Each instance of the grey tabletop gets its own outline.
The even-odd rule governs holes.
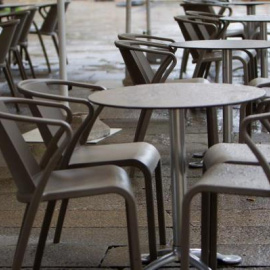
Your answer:
[[[270,41],[262,40],[199,40],[195,41],[191,41],[179,42],[171,43],[170,46],[173,47],[179,48],[196,49],[203,49],[224,50],[233,50],[254,49],[265,49],[270,47]]]
[[[264,96],[265,92],[264,90],[254,87],[240,85],[226,84],[217,84],[213,83],[209,84],[191,83],[166,83],[162,84],[152,84],[132,86],[97,92],[89,96],[90,101],[96,104],[112,107],[138,109],[181,109],[190,108],[209,107],[233,105],[255,100]]]
[[[268,15],[243,15],[239,16],[230,16],[222,17],[219,19],[223,21],[238,22],[269,22],[270,20],[270,16]]]
[[[269,4],[269,2],[265,1],[234,1],[232,2],[222,2],[219,4],[230,5],[236,5],[249,6],[253,6],[260,5]]]

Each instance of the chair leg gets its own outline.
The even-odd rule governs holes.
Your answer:
[[[201,223],[201,249],[202,247],[201,254],[201,259],[207,266],[209,263],[209,253],[210,245],[209,241],[210,237],[210,194],[205,192],[203,192],[201,202],[202,200]]]
[[[65,217],[69,200],[67,199],[63,199],[61,205],[60,210],[56,227],[53,243],[55,243],[55,244],[60,242],[60,239],[62,230]]]
[[[179,79],[182,79],[183,77],[183,73],[187,72],[186,71],[187,66],[188,62],[189,55],[189,51],[188,49],[184,49],[183,51],[182,60],[180,68],[180,72]]]
[[[218,203],[217,198],[218,198],[216,193],[211,193],[210,196],[210,238],[209,245],[210,243],[209,254],[209,267],[213,270],[217,269],[217,201]]]
[[[3,67],[3,71],[5,76],[11,92],[11,94],[14,98],[15,97],[17,96],[17,91],[12,75],[8,64],[7,63],[5,67]]]
[[[142,270],[141,259],[139,240],[138,223],[137,213],[136,209],[136,205],[134,199],[130,196],[125,196],[126,211],[127,223],[128,237],[129,245],[130,263],[131,269],[136,270]]]
[[[24,66],[22,60],[21,56],[18,50],[14,50],[13,52],[16,60],[19,67],[20,73],[22,79],[25,80],[27,79],[27,77]]]
[[[59,48],[58,43],[57,34],[53,33],[51,36],[56,50],[58,56],[59,58]]]
[[[217,115],[216,108],[208,108],[206,109],[207,119],[207,124],[208,142],[208,148],[219,142],[218,133]]]
[[[33,78],[37,78],[36,77],[34,69],[30,55],[26,46],[21,46],[22,51],[25,53],[26,59],[28,61],[31,72]]]
[[[11,93],[12,96],[14,97],[18,96],[17,93],[17,89],[12,76],[8,62],[4,68],[3,66],[3,71],[9,86]],[[17,112],[21,111],[20,110],[18,104],[15,105]]]
[[[48,72],[51,73],[51,69],[49,60],[47,52],[45,46],[41,33],[38,31],[37,30],[37,34],[42,48],[43,52],[46,62],[48,68]]]
[[[24,220],[21,229],[15,252],[13,261],[12,270],[20,270],[22,267],[22,265],[25,253],[29,239],[32,228],[36,215],[39,205],[36,201],[35,199],[26,209]]]
[[[161,171],[161,166],[160,162],[159,162],[155,170],[156,187],[157,205],[158,216],[159,232],[159,237],[160,245],[166,245],[166,233],[165,214],[164,208],[163,189]]]
[[[152,110],[148,109],[143,109],[141,112],[137,126],[135,134],[134,141],[135,142],[143,141],[145,136],[148,125],[152,114]]]
[[[154,261],[157,257],[156,239],[155,228],[155,222],[154,205],[153,196],[152,181],[152,177],[150,173],[148,172],[144,172],[145,182],[146,202],[147,214],[148,234],[149,249],[150,257],[150,261]]]
[[[34,265],[33,269],[37,270],[40,269],[43,255],[47,238],[49,229],[54,211],[56,203],[56,201],[49,201],[47,205],[47,207],[46,212],[44,217],[38,244],[35,257]]]

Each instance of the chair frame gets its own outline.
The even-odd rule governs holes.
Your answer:
[[[26,207],[21,229],[14,257],[12,269],[16,270],[21,269],[30,234],[37,211],[42,201],[48,201],[48,209],[52,210],[47,212],[45,216],[49,225],[51,219],[56,200],[63,198],[72,198],[111,193],[117,193],[125,199],[127,213],[128,233],[128,238],[130,246],[130,258],[131,268],[136,270],[141,268],[137,218],[136,209],[136,205],[128,177],[124,170],[115,166],[106,166],[95,169],[95,167],[87,170],[91,177],[91,170],[95,173],[101,172],[101,175],[95,177],[104,177],[101,170],[108,170],[108,180],[104,180],[104,184],[95,184],[86,190],[76,188],[66,192],[66,187],[62,190],[57,191],[53,186],[51,191],[46,187],[54,178],[55,173],[57,178],[62,177],[64,182],[65,175],[63,170],[57,170],[58,162],[66,148],[72,139],[72,132],[69,124],[72,118],[72,114],[69,108],[62,104],[49,102],[15,98],[0,98],[0,131],[3,136],[0,145],[1,149],[18,188],[17,199],[22,202],[26,203]],[[58,127],[58,130],[52,139],[39,164],[34,164],[32,160],[30,152],[26,151],[26,143],[24,142],[25,146],[19,146],[23,141],[18,129],[14,129],[14,125],[11,121],[48,125]],[[7,112],[7,110],[4,106],[13,103],[18,103],[31,106],[34,105],[56,108],[60,108],[66,112],[66,121],[28,116],[16,115]],[[69,174],[73,174],[72,179],[85,175],[84,169],[68,170]],[[93,178],[89,182],[93,181],[94,175],[92,175]],[[16,165],[16,170],[13,169]],[[97,180],[102,182],[101,179]],[[21,179],[23,178],[25,183]]]
[[[117,160],[115,160],[113,154],[110,160],[107,156],[105,161],[89,162],[86,161],[82,164],[71,163],[72,157],[75,147],[85,144],[89,133],[93,126],[96,119],[102,110],[103,106],[99,106],[94,112],[93,106],[86,99],[70,97],[65,97],[46,93],[46,89],[41,85],[67,85],[70,91],[74,85],[74,87],[78,87],[87,88],[93,90],[105,90],[104,88],[99,86],[68,81],[43,79],[31,80],[23,81],[18,84],[19,91],[26,97],[32,99],[39,98],[61,102],[77,103],[87,107],[88,111],[87,117],[75,132],[71,141],[60,162],[60,168],[77,168],[89,166],[97,166],[107,164],[114,164],[120,166],[125,166],[138,168],[144,174],[146,188],[147,218],[148,224],[150,259],[151,261],[157,258],[156,246],[154,208],[153,202],[152,179],[152,172],[155,172],[157,200],[159,231],[160,245],[166,245],[166,232],[164,210],[163,194],[161,170],[161,164],[159,160],[155,166],[153,162],[145,162],[144,159],[137,154],[134,156],[129,155],[128,158],[124,156]],[[59,243],[65,215],[67,210],[68,200],[63,200],[60,211],[54,239],[54,243]],[[49,141],[52,135],[50,130],[40,127],[41,134],[45,143]],[[33,115],[47,117],[48,112],[43,112],[36,107],[30,107]],[[152,153],[158,153],[151,145],[139,143],[135,148],[143,147]],[[44,241],[38,248],[40,254],[42,254],[44,247]],[[37,255],[36,260],[36,265],[40,265],[40,259],[43,256]],[[36,85],[36,87],[43,92],[38,92],[32,89],[35,88],[31,84]],[[121,148],[121,143],[117,145]],[[106,150],[106,146],[104,146],[104,151]],[[88,150],[91,151],[90,145]],[[91,148],[94,149],[95,145]],[[126,147],[131,147],[127,145]]]

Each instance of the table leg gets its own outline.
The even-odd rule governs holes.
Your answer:
[[[267,49],[261,49],[261,76],[267,78],[268,78],[268,64]],[[265,22],[261,22],[260,25],[260,39],[265,40],[267,40],[267,23]]]
[[[231,142],[232,140],[232,127],[233,123],[232,116],[232,107],[230,106],[225,106],[223,110],[223,141],[226,142]],[[232,51],[230,50],[223,50],[223,83],[232,83]]]
[[[164,265],[169,263],[180,259],[180,246],[181,242],[180,237],[181,228],[182,208],[182,202],[186,189],[186,161],[185,138],[185,109],[175,109],[170,111],[170,136],[171,168],[172,199],[173,232],[173,248],[171,252],[161,257],[155,261],[147,265],[145,269],[157,269]]]

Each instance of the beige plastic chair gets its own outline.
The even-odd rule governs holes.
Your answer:
[[[145,181],[145,186],[147,209],[150,260],[154,260],[157,256],[155,229],[154,201],[152,187],[152,175],[155,174],[157,198],[157,204],[159,228],[159,238],[161,246],[166,244],[166,233],[162,184],[160,155],[156,148],[150,144],[142,142],[136,143],[125,143],[106,145],[87,145],[86,142],[88,136],[97,117],[101,111],[103,107],[97,107],[95,113],[88,100],[82,98],[66,97],[61,96],[59,92],[59,86],[65,85],[71,90],[72,87],[78,87],[86,89],[90,91],[103,90],[105,89],[99,86],[67,81],[55,80],[37,79],[23,81],[18,84],[18,89],[25,97],[33,99],[49,99],[55,101],[67,101],[72,105],[76,104],[87,109],[87,116],[80,126],[74,130],[72,140],[61,160],[61,168],[77,168],[94,166],[111,164],[128,167],[137,168],[143,173]],[[31,108],[33,115],[48,117],[55,119],[63,119],[63,115],[60,109],[42,109],[32,106]],[[64,200],[61,207],[55,236],[54,243],[59,243],[60,237],[68,202],[68,200]],[[55,131],[46,127],[40,127],[41,134],[45,143],[49,142]],[[38,249],[42,255],[45,242],[41,242]],[[41,256],[38,254],[35,265],[39,265]],[[49,228],[46,229],[44,238],[45,240]],[[70,91],[71,96],[73,91]]]
[[[189,239],[190,205],[193,197],[199,193],[202,193],[203,197],[202,206],[202,235],[204,236],[202,242],[202,261],[212,269],[216,269],[217,231],[217,194],[229,194],[250,196],[269,197],[270,195],[270,167],[268,162],[268,158],[264,155],[253,141],[248,133],[248,126],[254,121],[265,121],[269,122],[270,118],[270,113],[247,116],[242,123],[242,130],[245,141],[257,160],[257,166],[253,165],[235,164],[217,164],[208,169],[200,180],[194,184],[190,190],[186,194],[183,201],[183,210],[181,244],[182,244],[181,257],[181,269],[189,269]],[[203,267],[201,269],[207,269],[209,268]]]
[[[25,253],[35,218],[41,202],[47,202],[48,208],[52,211],[47,211],[46,216],[47,222],[50,224],[56,200],[59,200],[114,193],[118,194],[124,198],[126,206],[127,214],[128,235],[130,255],[130,265],[133,270],[142,269],[141,265],[136,205],[130,182],[128,176],[124,170],[118,167],[111,165],[106,166],[65,169],[60,170],[58,166],[59,161],[72,140],[72,132],[69,124],[72,118],[72,114],[69,108],[59,103],[54,103],[15,98],[0,98],[0,132],[1,140],[0,145],[1,151],[9,168],[17,188],[17,192],[16,196],[19,202],[26,204],[25,212],[13,261],[12,269],[17,270],[21,269]],[[52,138],[40,162],[36,161],[27,144],[24,140],[16,124],[17,121],[42,126],[52,126],[56,129],[56,133]],[[6,106],[14,103],[18,103],[30,106],[34,106],[38,105],[53,109],[58,108],[65,111],[65,120],[60,120],[19,115],[9,113]]]

